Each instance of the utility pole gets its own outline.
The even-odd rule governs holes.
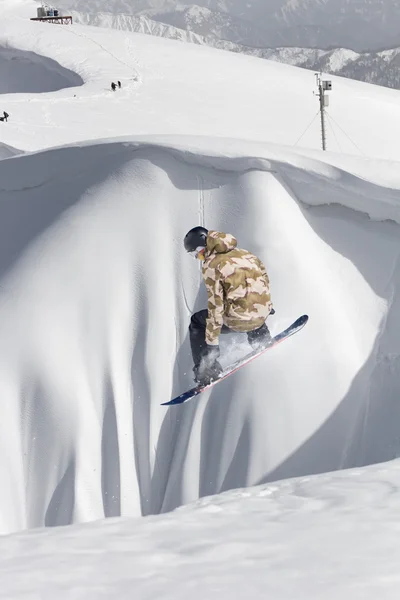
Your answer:
[[[315,73],[316,77],[317,87],[318,91],[313,93],[318,96],[320,107],[321,126],[322,140],[322,148],[324,152],[326,149],[326,141],[325,118],[325,109],[329,104],[329,96],[325,93],[332,90],[332,82],[327,80],[322,80],[322,73]]]

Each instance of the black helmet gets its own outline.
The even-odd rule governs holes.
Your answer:
[[[191,252],[195,251],[199,247],[206,247],[206,242],[208,234],[208,230],[200,226],[198,226],[191,229],[186,235],[184,239],[184,246],[187,252]]]

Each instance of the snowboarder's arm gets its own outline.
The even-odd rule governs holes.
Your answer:
[[[265,266],[262,261],[258,258],[257,257],[257,261],[261,272],[263,277],[264,277],[268,286],[269,286],[269,279]]]
[[[208,315],[206,327],[206,344],[212,346],[217,346],[219,343],[219,337],[223,323],[224,305],[224,293],[220,274],[218,270],[208,267],[203,274],[207,291],[208,299]]]
[[[265,266],[262,261],[258,258],[257,259],[258,265],[260,269],[262,277],[264,278],[269,293],[269,286],[270,284],[268,275]],[[271,315],[275,314],[275,309],[274,311],[273,305],[271,301],[269,301],[269,307],[270,313]]]

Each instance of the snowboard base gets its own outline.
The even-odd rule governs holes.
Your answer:
[[[287,328],[272,338],[272,342],[265,348],[260,351],[253,351],[241,359],[236,361],[226,369],[223,372],[219,378],[206,385],[199,384],[169,401],[161,404],[167,406],[181,404],[194,397],[217,384],[235,372],[240,368],[247,364],[259,356],[260,356],[300,330],[305,326],[308,320],[308,315],[302,315]]]

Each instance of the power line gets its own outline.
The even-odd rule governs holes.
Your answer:
[[[359,147],[351,138],[343,129],[335,120],[331,115],[328,115],[329,117],[335,124],[344,134],[357,149],[363,156],[367,156]]]
[[[308,130],[314,122],[317,117],[319,116],[319,111],[318,111],[304,131],[295,143],[294,146],[296,146]]]
[[[333,127],[331,122],[331,118],[329,114],[329,113],[326,112],[326,116],[328,117],[328,121],[332,132],[336,142],[339,148],[340,152],[344,152],[343,151],[340,144],[338,139],[336,135]]]

